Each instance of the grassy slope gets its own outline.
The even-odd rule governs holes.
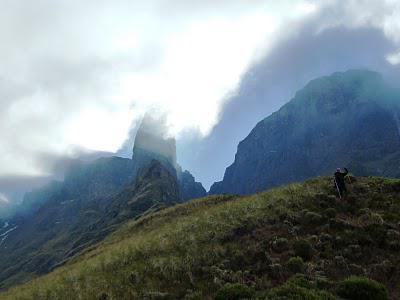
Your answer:
[[[330,178],[318,178],[302,184],[296,184],[247,197],[215,196],[197,200],[153,213],[137,221],[129,223],[105,241],[77,257],[70,263],[43,277],[34,280],[0,295],[0,299],[142,299],[147,294],[160,297],[167,293],[174,299],[211,299],[217,290],[226,282],[239,282],[252,286],[261,291],[283,283],[292,275],[286,265],[289,258],[294,256],[293,245],[299,239],[306,239],[313,246],[313,256],[306,264],[305,275],[327,289],[334,289],[335,282],[352,274],[361,274],[383,282],[389,289],[394,300],[399,297],[400,261],[398,253],[400,246],[399,226],[400,218],[400,181],[378,178],[360,178],[351,185],[351,193],[346,202],[336,200]]]

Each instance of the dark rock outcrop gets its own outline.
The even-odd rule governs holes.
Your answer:
[[[372,175],[394,177],[400,177],[400,91],[388,87],[379,74],[374,72],[353,70],[313,80],[303,89],[296,93],[295,97],[278,111],[258,123],[248,136],[239,144],[234,163],[226,169],[223,180],[214,184],[210,190],[210,194],[226,193],[249,194],[287,183],[301,181],[311,177],[330,174],[338,167],[346,166],[357,175]]]
[[[176,142],[174,138],[168,136],[167,128],[162,119],[154,118],[147,114],[143,119],[135,138],[132,159],[134,167],[134,173],[137,174],[137,172],[147,165],[154,159],[159,161],[173,173],[176,172],[175,168],[177,167],[176,148]]]
[[[180,173],[179,181],[181,196],[182,200],[186,201],[191,199],[204,197],[207,193],[206,191],[200,182],[196,182],[194,177],[189,171],[185,170],[185,171]]]
[[[175,176],[158,161],[154,159],[147,167],[140,171],[135,184],[128,187],[112,199],[106,209],[106,214],[103,219],[110,224],[117,224],[138,216],[142,213],[151,209],[157,209],[182,202],[178,183]]]
[[[196,182],[192,174],[188,171],[182,171],[181,166],[177,163],[176,152],[176,142],[174,138],[170,137],[167,132],[167,128],[162,119],[160,119],[146,115],[144,118],[136,136],[133,151],[132,159],[134,167],[134,173],[149,164],[154,159],[159,161],[169,170],[171,174],[175,174],[178,180],[180,190],[180,194],[183,200],[188,200],[205,196],[207,193],[201,183]]]

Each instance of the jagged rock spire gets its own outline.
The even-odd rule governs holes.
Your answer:
[[[177,178],[180,188],[180,192],[182,200],[187,200],[204,196],[206,195],[206,191],[200,183],[195,181],[194,177],[188,171],[182,172],[182,169],[177,162],[176,147],[176,140],[168,134],[168,128],[165,117],[154,114],[147,113],[143,119],[136,136],[133,151],[133,162],[136,175],[142,169],[147,167],[154,159],[159,161],[169,172]]]
[[[141,156],[145,152],[154,158],[168,161],[175,169],[177,165],[176,150],[176,142],[173,137],[169,136],[165,118],[147,113],[144,117],[137,133],[135,140],[133,151],[133,160],[137,159],[137,156]]]

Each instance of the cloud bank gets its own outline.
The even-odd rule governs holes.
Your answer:
[[[400,5],[398,1],[332,0],[261,1],[227,0],[212,1],[156,0],[141,1],[71,0],[50,1],[2,0],[0,12],[0,105],[0,191],[5,194],[22,193],[16,186],[33,187],[46,178],[61,174],[72,158],[77,158],[90,151],[116,152],[123,144],[123,152],[128,152],[130,147],[129,134],[147,110],[156,108],[166,114],[170,132],[178,137],[178,148],[182,164],[208,185],[221,177],[224,169],[233,159],[237,143],[244,138],[255,123],[289,100],[296,90],[312,78],[338,70],[356,67],[367,67],[382,71],[396,79],[400,58]]]
[[[279,27],[286,21],[299,19],[308,15],[314,11],[314,5],[305,1],[284,1],[278,5],[262,1],[184,1],[180,0],[166,1],[159,0],[137,1],[118,0],[114,1],[41,0],[37,1],[17,0],[5,0],[1,2],[0,19],[0,37],[3,45],[0,51],[0,100],[2,107],[0,114],[0,175],[20,175],[43,176],[51,174],[52,168],[43,163],[43,153],[53,156],[72,156],[83,149],[110,151],[116,151],[127,137],[130,128],[147,110],[155,107],[166,112],[171,132],[176,135],[185,130],[194,129],[202,135],[207,135],[218,120],[218,115],[228,93],[236,88],[242,75],[261,49],[267,48]]]
[[[280,31],[280,36],[261,60],[252,66],[243,77],[237,92],[223,106],[219,121],[210,134],[204,138],[196,138],[189,134],[179,141],[178,148],[182,163],[186,166],[208,187],[214,182],[222,179],[226,167],[233,162],[238,143],[247,136],[256,123],[277,110],[294,96],[295,92],[300,89],[308,82],[316,77],[328,75],[337,71],[345,71],[349,69],[369,69],[381,72],[388,81],[400,86],[400,66],[396,59],[400,46],[399,42],[400,30],[393,30],[399,23],[399,4],[393,1],[326,1],[320,2],[316,13],[303,20],[290,23]],[[392,23],[394,27],[387,26]]]

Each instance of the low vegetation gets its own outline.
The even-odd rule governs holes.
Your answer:
[[[127,224],[104,241],[75,257],[72,261],[49,274],[0,294],[0,299],[83,299],[87,300],[136,299],[264,299],[268,300],[359,299],[373,300],[399,299],[400,265],[399,251],[400,247],[400,181],[380,178],[353,178],[349,196],[342,201],[337,198],[330,178],[317,178],[301,184],[295,184],[246,197],[230,196],[214,196],[196,200],[159,211]]]
[[[385,286],[379,283],[374,281],[367,278],[357,277],[351,277],[341,282],[339,286],[338,293],[341,297],[345,299],[356,300],[385,300],[389,299],[387,290]]]

